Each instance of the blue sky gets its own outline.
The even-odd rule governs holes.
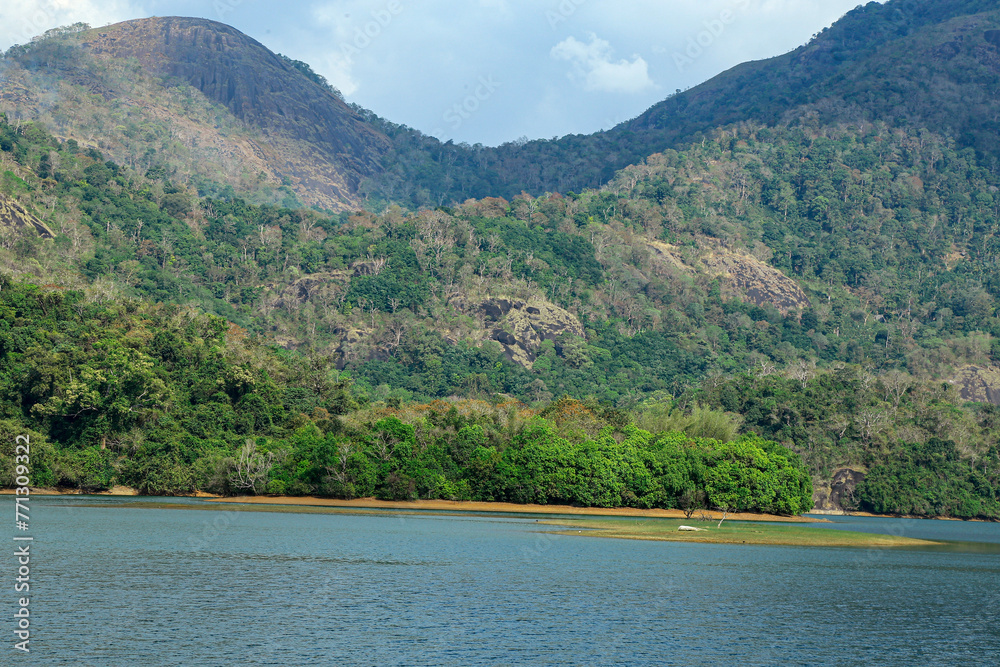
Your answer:
[[[255,38],[271,49],[310,64],[354,101],[393,121],[445,139],[493,145],[523,137],[544,138],[603,130],[637,115],[672,92],[693,86],[741,62],[774,56],[796,48],[858,4],[858,0],[421,0],[283,0],[8,0],[0,3],[0,49],[25,41],[51,27],[82,21],[95,26],[146,16],[196,16],[228,23]]]

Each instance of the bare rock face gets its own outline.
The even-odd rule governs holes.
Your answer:
[[[727,279],[731,287],[744,296],[746,300],[758,306],[772,305],[784,314],[792,310],[807,308],[810,304],[807,296],[796,282],[774,268],[750,256],[736,253],[713,253],[702,261],[711,273],[723,276]]]
[[[35,216],[26,211],[20,204],[0,194],[0,226],[18,229],[31,228],[43,238],[51,239],[56,236],[48,226]]]
[[[347,282],[350,275],[347,271],[335,270],[335,271],[307,274],[289,284],[274,294],[274,307],[283,308],[289,305],[295,305],[304,303],[317,296],[322,294],[325,289],[341,286]],[[269,288],[274,289],[275,285],[268,285]]]
[[[955,375],[949,382],[958,387],[961,397],[967,401],[1000,405],[1000,368],[989,366],[982,366],[968,365],[957,370]]]
[[[488,320],[492,339],[500,343],[509,359],[529,369],[537,357],[538,351],[543,341],[548,340],[555,341],[560,336],[568,334],[584,338],[585,334],[583,327],[577,318],[567,311],[545,300],[533,300],[529,302],[495,297],[484,302],[478,307]]]
[[[359,328],[349,328],[336,330],[341,337],[341,341],[335,351],[337,360],[335,366],[342,371],[349,363],[353,362],[377,360],[382,361],[389,359],[388,352],[374,343],[371,331]]]
[[[850,510],[855,489],[866,477],[865,473],[848,468],[844,468],[834,472],[828,489],[818,488],[814,494],[814,508],[818,510],[833,511],[839,511]]]
[[[686,263],[677,247],[658,241],[646,241],[655,258],[677,269],[687,272],[702,272],[725,279],[727,286],[745,300],[758,306],[772,305],[785,315],[790,311],[809,307],[811,301],[797,283],[773,267],[749,255],[733,252],[720,247],[713,247],[710,252]]]

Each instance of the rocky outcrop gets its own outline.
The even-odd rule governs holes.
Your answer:
[[[733,252],[718,246],[686,263],[676,246],[657,241],[646,241],[656,258],[682,271],[702,272],[723,278],[729,288],[745,300],[758,306],[771,305],[784,314],[794,310],[807,308],[810,304],[808,297],[796,282],[773,267],[749,255]]]
[[[841,512],[853,509],[853,498],[855,489],[866,477],[866,473],[848,468],[844,468],[835,471],[828,487],[817,487],[814,493],[814,506],[816,510]]]
[[[733,289],[744,296],[746,300],[758,306],[771,305],[783,313],[798,309],[807,308],[810,304],[807,296],[797,283],[776,269],[748,255],[715,251],[702,260],[710,273],[724,277]]]
[[[962,398],[967,401],[1000,405],[1000,367],[968,365],[957,370],[949,383],[956,385]]]
[[[501,298],[493,298],[482,303],[478,308],[486,319],[490,339],[500,342],[508,359],[528,368],[532,365],[544,340],[556,341],[562,335],[585,337],[585,331],[577,318],[567,311],[547,301],[540,299],[525,301]]]
[[[41,238],[51,239],[55,237],[54,232],[42,221],[24,209],[20,204],[0,194],[0,226],[18,229],[33,229]]]
[[[274,307],[283,308],[291,304],[301,304],[319,295],[329,288],[341,286],[349,279],[350,273],[343,271],[333,271],[329,272],[307,274],[274,293]],[[269,289],[275,289],[275,285],[268,285]]]

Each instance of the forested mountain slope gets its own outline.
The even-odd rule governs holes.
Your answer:
[[[136,298],[198,306],[308,356],[323,374],[343,368],[353,379],[349,400],[401,411],[412,402],[455,396],[515,398],[542,406],[564,394],[623,409],[652,424],[681,425],[705,406],[731,414],[723,419],[784,443],[802,456],[820,493],[841,468],[863,471],[894,464],[901,447],[938,443],[960,469],[983,476],[986,491],[956,510],[966,485],[947,490],[944,505],[880,494],[924,512],[983,514],[992,497],[997,421],[993,406],[965,405],[950,380],[969,368],[989,368],[997,364],[996,179],[969,150],[929,133],[914,134],[881,126],[811,129],[726,129],[684,151],[664,153],[623,171],[605,188],[576,195],[473,200],[459,207],[408,213],[396,207],[379,216],[363,212],[334,216],[226,199],[197,199],[154,170],[141,175],[34,127],[0,123],[3,192],[48,221],[57,237],[47,242],[30,228],[7,228],[0,253],[8,273],[47,286],[39,295],[83,287],[91,301],[127,304]],[[12,385],[8,399],[34,420],[45,415],[42,404],[70,409],[83,368],[39,385],[36,399]],[[78,446],[98,446],[95,433],[124,434],[106,425],[51,438]],[[276,397],[301,381],[274,379]],[[77,363],[67,356],[56,364],[71,370]],[[285,407],[281,423],[298,413]]]
[[[1000,413],[994,404],[1000,365],[999,176],[990,148],[992,20],[977,3],[894,2],[858,10],[798,52],[768,65],[749,64],[665,104],[700,104],[692,114],[657,111],[607,134],[491,149],[445,146],[359,110],[347,109],[305,64],[281,59],[224,26],[174,18],[93,31],[67,30],[7,54],[0,135],[0,393],[4,429],[29,428],[52,447],[44,457],[53,481],[92,489],[123,482],[156,492],[242,489],[391,497],[449,497],[665,506],[714,501],[706,472],[726,456],[789,468],[788,484],[752,506],[790,511],[809,485],[819,503],[922,515],[1000,517]],[[246,92],[256,73],[240,54],[257,53],[270,72],[261,81],[302,87],[302,102]],[[312,143],[323,125],[344,129],[339,146],[295,153],[306,171],[284,173],[273,165]],[[336,163],[337,182],[323,200],[307,169]],[[145,29],[155,33],[146,62],[128,55]],[[183,63],[208,48],[211,82]],[[272,466],[248,488],[239,466]],[[585,493],[614,464],[613,490]],[[896,97],[860,95],[864,86],[903,91]],[[962,110],[943,93],[967,86]],[[954,40],[957,50],[949,60],[934,50]],[[265,127],[288,142],[261,143]]]

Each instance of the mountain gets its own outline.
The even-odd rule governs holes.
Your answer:
[[[715,128],[739,123],[784,124],[884,123],[948,136],[991,160],[1000,148],[1000,102],[989,92],[1000,88],[1000,10],[984,0],[892,0],[860,6],[802,47],[779,57],[740,65],[699,86],[670,97],[634,119],[605,132],[491,147],[447,144],[347,104],[306,65],[279,56],[233,28],[211,21],[175,17],[135,20],[95,30],[57,34],[9,52],[5,59],[13,85],[0,92],[0,104],[22,117],[41,120],[55,134],[80,140],[94,137],[93,115],[103,116],[103,146],[119,162],[150,167],[163,162],[245,193],[269,188],[260,200],[283,201],[282,186],[305,203],[335,211],[396,202],[413,207],[432,207],[492,196],[513,197],[521,193],[575,192],[604,185],[617,171],[654,153],[699,140]],[[201,181],[199,191],[208,194],[214,187]],[[163,127],[148,129],[151,116]],[[95,107],[91,92],[104,97]],[[193,100],[185,85],[198,93]]]
[[[169,17],[130,21],[98,29],[64,32],[23,47],[16,47],[7,54],[7,78],[19,83],[0,94],[0,103],[23,117],[43,117],[53,131],[86,144],[101,134],[100,142],[117,160],[150,168],[163,165],[155,154],[174,141],[188,151],[181,170],[198,173],[196,164],[205,156],[215,169],[200,174],[228,184],[240,184],[229,173],[245,170],[246,164],[277,184],[288,186],[305,202],[333,210],[359,207],[358,184],[381,170],[381,158],[390,148],[389,140],[364,120],[305,65],[274,54],[261,44],[227,25],[200,19]],[[107,117],[108,131],[88,127],[88,113]],[[201,94],[196,100],[178,88],[187,85]],[[208,155],[198,151],[199,144],[208,144]],[[163,127],[149,128],[158,119]]]
[[[670,97],[635,118],[605,132],[495,147],[441,146],[427,138],[409,133],[394,135],[395,148],[386,159],[391,168],[379,180],[390,195],[420,204],[436,204],[468,197],[499,196],[512,197],[524,191],[537,195],[548,191],[567,192],[602,186],[618,170],[641,161],[651,154],[700,140],[714,128],[747,122],[766,125],[808,123],[814,126],[835,123],[859,124],[880,121],[896,127],[927,130],[953,138],[992,161],[1000,149],[1000,102],[994,92],[1000,88],[1000,12],[995,3],[984,0],[893,0],[859,6],[802,47],[778,57],[742,64],[700,85]]]
[[[328,214],[222,198],[194,198],[156,170],[141,174],[30,124],[0,123],[0,192],[49,226],[56,238],[47,241],[30,227],[12,228],[0,251],[3,270],[24,283],[3,291],[11,299],[0,334],[0,412],[71,451],[110,442],[168,442],[177,423],[178,437],[222,440],[217,456],[234,455],[248,433],[279,442],[312,421],[325,434],[341,427],[317,411],[309,386],[279,369],[291,362],[321,377],[352,377],[348,396],[360,407],[344,417],[358,424],[387,413],[418,425],[424,409],[465,397],[496,403],[519,400],[543,410],[563,395],[585,402],[570,409],[589,434],[631,418],[655,431],[713,425],[714,432],[759,434],[796,452],[811,475],[817,499],[910,513],[992,516],[1000,487],[993,462],[1000,437],[1000,408],[975,401],[992,397],[990,373],[1000,359],[1000,282],[994,268],[1000,253],[1000,179],[968,150],[938,135],[870,127],[720,129],[685,151],[665,151],[620,172],[605,188],[564,196],[489,198],[434,210]],[[198,327],[172,306],[117,333],[116,348],[141,350],[150,384],[181,359],[202,378],[197,392],[177,388],[162,405],[144,403],[143,420],[105,397],[109,375],[91,331],[150,302],[176,303],[224,317],[233,323],[227,374],[233,385],[228,399],[205,383],[220,363]],[[24,313],[49,313],[60,303],[100,318],[82,328],[49,332]],[[948,481],[941,487],[922,482],[917,496],[897,482],[939,459]],[[157,337],[147,319],[165,318],[191,348]],[[24,375],[23,366],[55,369],[41,380]],[[243,404],[250,370],[258,390]],[[184,465],[168,457],[159,463],[173,470]],[[845,491],[841,480],[865,480]],[[255,414],[252,425],[232,415]]]
[[[992,93],[1000,83],[1000,14],[994,2],[959,0],[893,0],[884,4],[872,2],[853,10],[802,48],[778,57],[740,65],[703,84],[663,102],[617,130],[639,134],[662,133],[685,140],[703,128],[750,121],[771,125],[807,113],[814,114],[813,122],[871,122],[878,120],[915,129],[922,128],[955,137],[962,145],[975,147],[982,154],[995,154],[999,145],[997,113],[1000,103]]]

